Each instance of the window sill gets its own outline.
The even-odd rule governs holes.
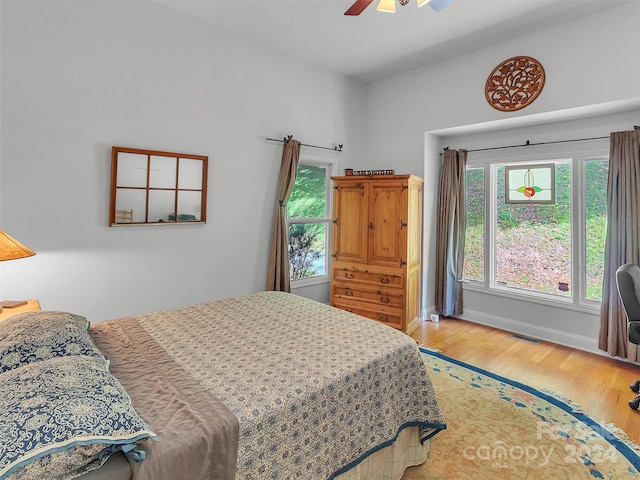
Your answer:
[[[552,296],[521,293],[512,289],[489,288],[479,284],[465,281],[463,284],[463,290],[467,290],[489,295],[493,295],[530,303],[535,303],[553,307],[593,314],[599,314],[600,310],[600,306],[599,302],[583,303],[576,303],[570,298],[553,298]]]
[[[321,275],[312,277],[298,280],[291,280],[291,287],[292,289],[328,283],[330,283],[330,279],[329,275]]]

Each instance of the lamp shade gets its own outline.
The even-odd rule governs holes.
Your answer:
[[[0,261],[10,260],[28,257],[35,255],[35,252],[26,247],[6,233],[0,229]]]

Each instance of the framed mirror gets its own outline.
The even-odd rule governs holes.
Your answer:
[[[208,156],[113,146],[112,151],[110,210],[109,226],[181,224],[206,223],[206,205]]]

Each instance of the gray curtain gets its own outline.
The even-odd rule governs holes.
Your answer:
[[[634,362],[638,362],[638,347],[627,340],[627,318],[618,295],[615,274],[618,267],[626,263],[640,263],[640,131],[611,132],[608,180],[607,185],[607,226],[605,248],[603,289],[601,308],[601,325],[599,339],[599,348],[615,356]]]
[[[467,150],[444,150],[440,182],[437,216],[435,309],[444,316],[456,315],[463,313],[462,282],[465,240],[465,176],[467,157]]]
[[[286,207],[291,193],[294,187],[300,152],[300,142],[289,138],[284,144],[281,165],[277,194],[276,208],[272,238],[267,285],[266,290],[290,292],[290,282],[288,248],[288,234],[286,220]]]

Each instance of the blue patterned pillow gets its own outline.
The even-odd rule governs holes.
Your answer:
[[[69,479],[99,467],[115,452],[124,451],[137,460],[144,459],[144,451],[140,450],[139,441],[156,436],[135,411],[128,395],[117,379],[107,371],[107,360],[84,356],[66,356],[35,362],[0,374],[0,479],[43,478]]]
[[[0,322],[0,372],[8,371],[23,365],[60,356],[75,355],[85,355],[103,358],[102,354],[96,349],[88,333],[89,323],[85,317],[64,312],[48,311],[37,311],[20,314]]]

